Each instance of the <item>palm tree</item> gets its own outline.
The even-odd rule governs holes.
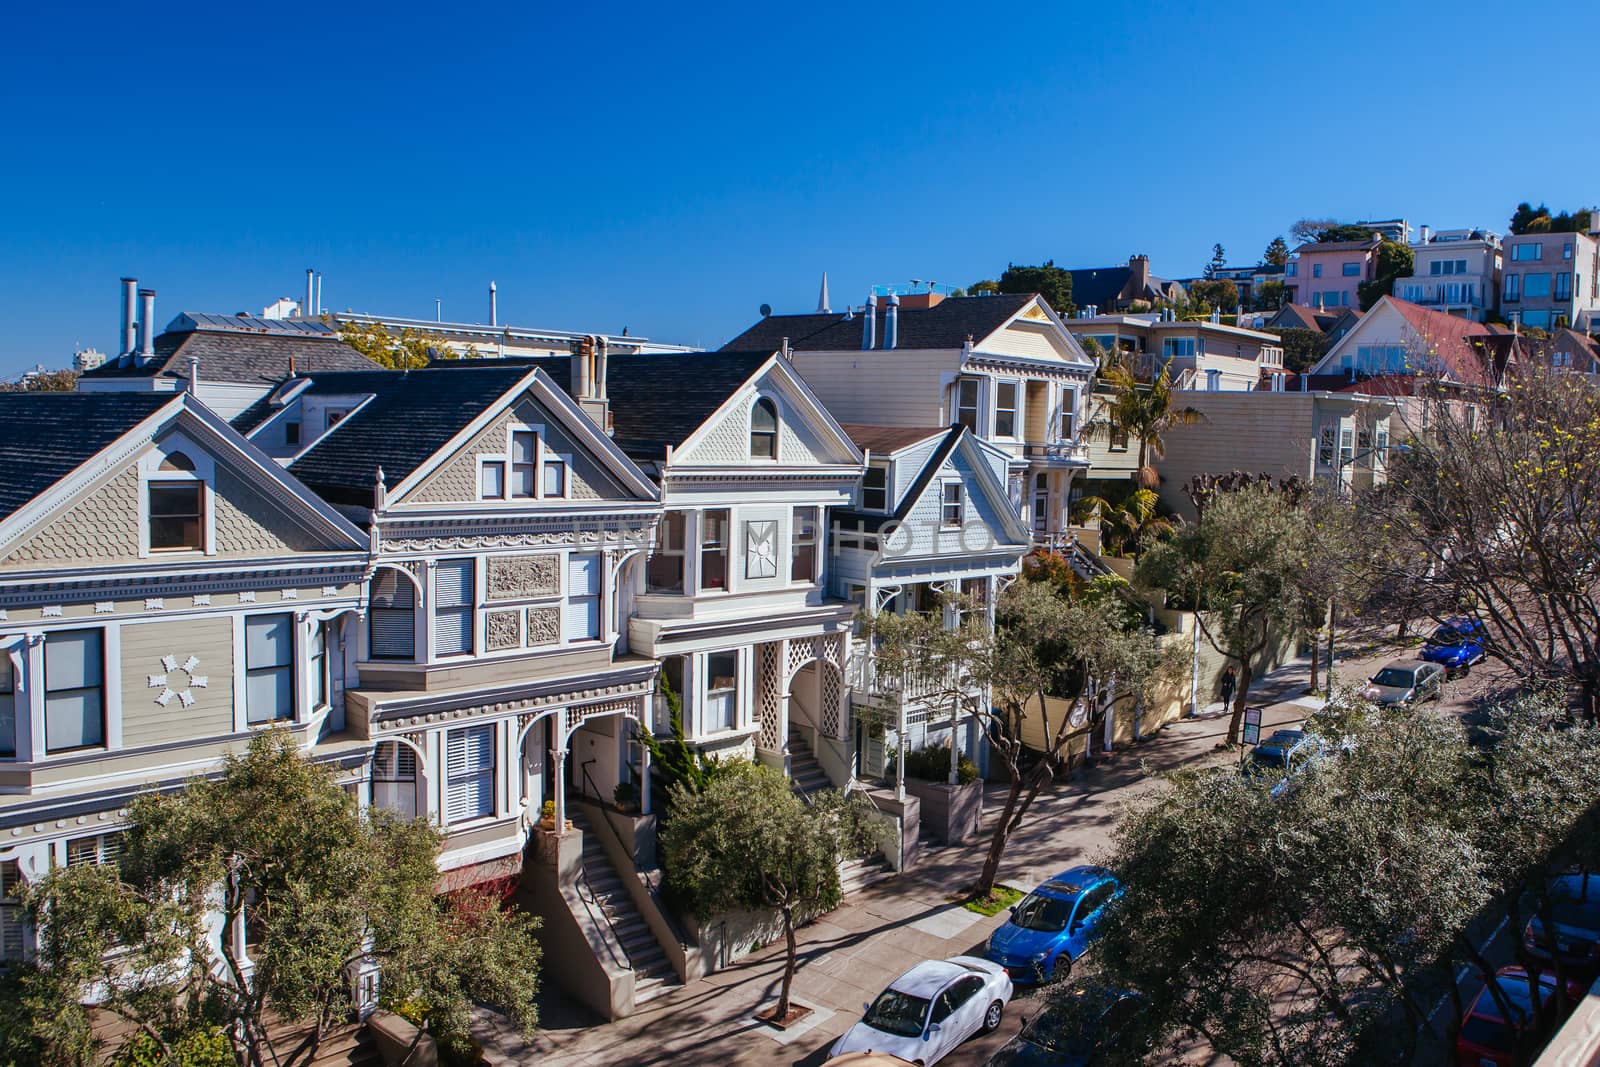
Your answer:
[[[1103,544],[1114,555],[1123,555],[1130,546],[1132,558],[1137,559],[1148,540],[1170,533],[1173,528],[1170,519],[1160,513],[1158,493],[1148,488],[1140,488],[1131,493],[1118,504],[1101,497],[1084,497],[1077,502],[1085,515],[1098,511],[1100,518]]]
[[[1165,456],[1164,434],[1177,425],[1195,425],[1207,421],[1202,412],[1190,406],[1174,406],[1175,391],[1166,366],[1152,384],[1141,383],[1125,366],[1113,365],[1107,369],[1101,379],[1113,388],[1101,414],[1086,429],[1087,435],[1120,433],[1137,440],[1139,445],[1136,479],[1143,488],[1153,489],[1159,486],[1159,478],[1150,462]]]

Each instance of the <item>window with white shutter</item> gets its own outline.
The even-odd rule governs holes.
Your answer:
[[[369,602],[369,656],[373,659],[412,659],[415,654],[415,588],[409,578],[392,568],[378,570],[371,582]]]
[[[601,560],[599,554],[571,554],[568,559],[568,594],[566,612],[566,641],[598,639],[600,635]]]
[[[494,747],[495,733],[493,725],[451,731],[447,736],[447,759],[445,809],[446,825],[491,815],[495,813]]]
[[[66,843],[66,861],[68,866],[114,864],[118,862],[123,850],[123,833],[119,831],[109,833],[99,834],[70,839]]]
[[[434,582],[435,605],[434,612],[434,631],[435,649],[438,655],[468,654],[473,651],[474,585],[474,561],[470,558],[440,561],[435,565]]]
[[[293,681],[293,620],[290,614],[248,616],[245,623],[246,685],[246,721],[252,725],[292,719],[294,714]]]
[[[0,961],[18,961],[22,959],[24,948],[24,914],[20,899],[22,886],[19,862],[12,860],[0,861]]]

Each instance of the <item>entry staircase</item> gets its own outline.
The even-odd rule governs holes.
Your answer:
[[[654,934],[634,903],[619,873],[606,854],[588,815],[580,805],[571,805],[567,812],[572,824],[583,833],[582,865],[584,878],[579,882],[580,893],[591,894],[622,950],[634,975],[634,1003],[636,1008],[682,984]]]
[[[804,800],[833,786],[804,737],[798,730],[791,729],[789,736],[789,759],[791,786]],[[839,867],[841,891],[846,895],[891,876],[894,872],[881,852],[874,852],[865,858],[842,861]]]

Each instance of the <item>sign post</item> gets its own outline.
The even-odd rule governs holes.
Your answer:
[[[1259,743],[1261,726],[1262,709],[1258,707],[1246,708],[1244,716],[1242,735],[1242,741],[1245,746],[1255,745]]]

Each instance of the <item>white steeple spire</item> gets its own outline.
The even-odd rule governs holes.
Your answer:
[[[825,270],[822,275],[817,311],[824,314],[831,313],[828,285],[828,277]]]

